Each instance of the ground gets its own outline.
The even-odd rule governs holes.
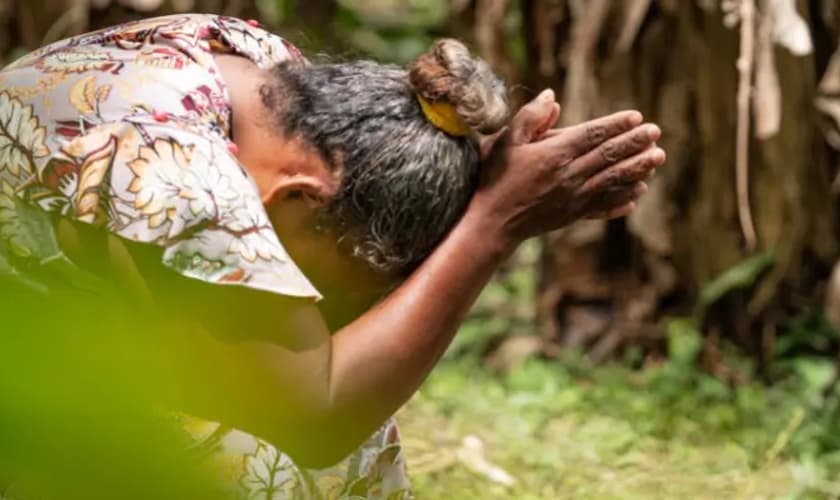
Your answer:
[[[840,483],[834,479],[840,457],[832,443],[836,425],[827,424],[820,390],[832,372],[830,362],[798,359],[793,365],[780,368],[788,374],[770,388],[754,381],[734,387],[696,370],[692,365],[676,360],[650,364],[634,371],[619,365],[593,368],[572,356],[563,360],[531,360],[505,374],[489,371],[476,359],[445,360],[399,416],[410,470],[419,499],[567,499],[685,499],[840,498]]]

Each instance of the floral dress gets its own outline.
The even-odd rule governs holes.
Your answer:
[[[48,214],[92,224],[126,239],[163,248],[162,265],[180,274],[218,286],[234,284],[278,294],[317,299],[321,297],[284,250],[264,210],[256,186],[235,158],[236,146],[229,141],[231,112],[228,92],[212,53],[234,53],[248,58],[263,69],[279,63],[308,64],[298,50],[284,40],[261,29],[256,23],[215,15],[176,15],[129,23],[64,40],[35,51],[0,71],[0,277],[36,289],[44,286],[20,270],[34,265],[59,264],[65,268],[62,277],[84,281],[85,272],[69,261],[58,246]],[[231,498],[289,499],[354,498],[410,498],[396,425],[390,420],[353,455],[331,469],[315,471],[297,467],[292,460],[267,442],[224,425],[178,414],[174,419],[204,452],[203,459],[230,484]]]

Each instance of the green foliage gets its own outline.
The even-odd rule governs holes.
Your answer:
[[[339,39],[352,52],[381,61],[405,64],[427,49],[436,38],[454,36],[469,43],[471,32],[452,33],[453,3],[445,0],[338,0],[339,10],[335,20]],[[505,48],[512,63],[521,67],[525,61],[525,40],[522,36],[522,12],[512,6],[508,10],[502,27],[505,33]],[[260,0],[266,2],[276,1],[280,6],[292,4],[291,0]]]
[[[255,0],[255,5],[260,15],[261,21],[267,25],[272,26],[277,26],[286,22],[289,17],[290,11],[293,6],[292,2],[285,0]]]
[[[837,338],[837,333],[827,320],[823,311],[819,309],[809,309],[791,320],[782,331],[775,345],[775,354],[779,359],[792,356],[799,352],[824,353],[833,353]]]
[[[726,270],[704,286],[701,290],[698,307],[703,310],[716,302],[726,294],[735,289],[748,287],[754,284],[764,271],[771,267],[775,261],[774,252],[768,251],[747,258]]]
[[[537,287],[535,265],[541,251],[538,240],[531,240],[522,245],[512,258],[508,269],[500,273],[482,292],[468,319],[465,321],[446,354],[447,358],[465,357],[476,358],[481,356],[495,340],[503,336],[518,335],[532,335],[534,331],[534,319]]]
[[[670,324],[675,340],[673,359],[635,371],[616,365],[591,367],[577,354],[555,361],[532,360],[503,377],[492,373],[470,358],[451,359],[443,363],[401,415],[409,465],[420,498],[620,498],[624,499],[765,498],[823,498],[837,487],[830,479],[840,471],[840,454],[826,446],[830,431],[826,420],[837,419],[820,409],[820,393],[831,371],[826,361],[802,361],[794,373],[770,388],[753,381],[734,387],[694,368],[687,360],[697,352],[688,323]],[[518,482],[510,488],[469,471],[461,462],[451,459],[464,435],[476,435],[485,443],[487,459],[513,475]]]
[[[341,38],[356,51],[378,60],[405,64],[427,49],[431,44],[436,34],[440,35],[449,18],[449,3],[443,0],[415,0],[407,1],[385,0],[366,1],[354,0],[340,0],[337,24]]]
[[[702,335],[697,326],[696,321],[690,318],[680,318],[671,320],[666,322],[666,331],[668,338],[668,350],[669,358],[672,362],[680,364],[689,364],[694,362],[696,357],[702,348]]]

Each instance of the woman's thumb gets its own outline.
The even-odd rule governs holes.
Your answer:
[[[548,88],[520,109],[511,121],[508,140],[511,145],[520,145],[530,143],[540,139],[545,132],[555,124],[559,116],[560,106],[556,103],[554,91]]]

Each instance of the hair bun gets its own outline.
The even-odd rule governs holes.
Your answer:
[[[509,111],[505,85],[493,72],[485,62],[472,56],[464,44],[454,39],[441,39],[434,43],[432,47],[413,62],[409,69],[410,82],[418,95],[431,102],[444,100],[452,105],[460,119],[473,130],[485,134],[493,133],[501,129],[507,122]]]

